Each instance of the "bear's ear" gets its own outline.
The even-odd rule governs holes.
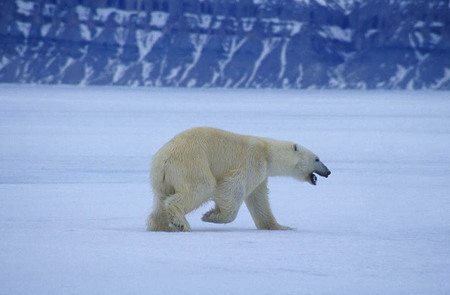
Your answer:
[[[297,144],[293,144],[293,149],[295,152],[299,152],[299,149]]]

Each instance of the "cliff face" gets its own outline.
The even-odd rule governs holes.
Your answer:
[[[0,3],[0,82],[96,85],[131,85],[209,87],[338,88],[427,89],[450,89],[450,9],[448,1],[406,0],[361,1],[357,0],[254,0],[203,0],[103,0],[99,1],[79,0],[48,0],[40,1],[6,0]]]

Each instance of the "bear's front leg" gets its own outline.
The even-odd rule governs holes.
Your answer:
[[[256,225],[258,229],[275,230],[292,230],[293,228],[286,226],[280,225],[276,220],[272,213],[268,199],[267,178],[263,183],[256,188],[245,200],[247,206]]]

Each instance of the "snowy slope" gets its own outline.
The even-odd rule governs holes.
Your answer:
[[[50,87],[0,85],[0,285],[0,294],[337,294],[448,294],[450,290],[450,201],[449,196],[450,102],[444,92],[395,92],[204,90]],[[148,180],[151,157],[164,143],[177,133],[193,126],[213,126],[241,133],[298,141],[316,152],[333,172],[329,179],[320,179],[316,187],[284,178],[272,178],[269,183],[273,212],[280,223],[294,227],[293,231],[257,231],[245,206],[241,210],[236,221],[225,226],[200,222],[200,217],[212,204],[205,206],[188,216],[193,231],[189,233],[157,233],[145,231],[145,222],[152,200]]]
[[[185,0],[181,1],[153,0],[111,0],[91,1],[73,0],[67,1],[5,0],[0,3],[0,82],[51,84],[161,86],[251,88],[308,88],[407,89],[450,89],[450,8],[448,1],[406,0],[296,0],[275,1],[271,0]]]

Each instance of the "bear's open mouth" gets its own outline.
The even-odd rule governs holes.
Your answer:
[[[313,173],[312,172],[309,176],[310,180],[310,182],[312,185],[316,185],[317,183],[317,176]]]

